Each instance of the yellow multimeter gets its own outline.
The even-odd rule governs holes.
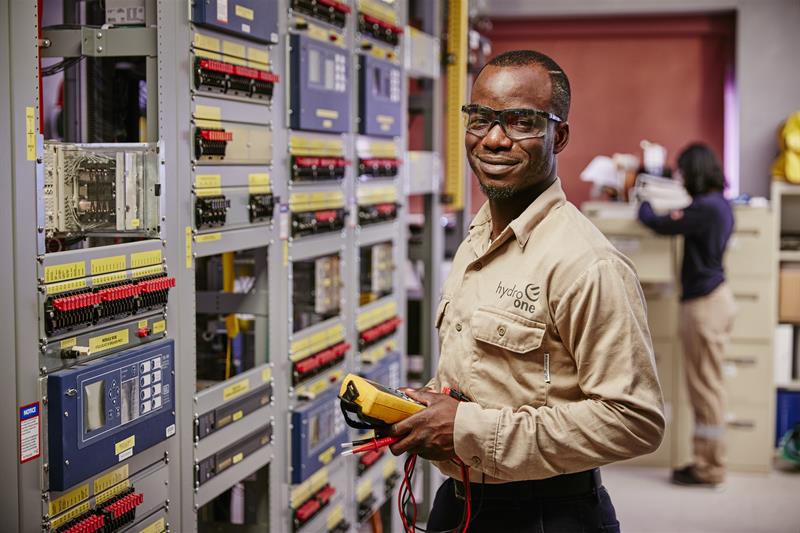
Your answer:
[[[400,391],[388,388],[382,385],[353,374],[348,374],[344,379],[340,389],[339,396],[343,413],[348,424],[357,429],[378,429],[385,428],[424,409],[425,405],[412,399]],[[357,419],[350,418],[350,414],[356,415]]]

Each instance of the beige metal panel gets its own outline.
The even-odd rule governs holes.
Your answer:
[[[645,295],[647,306],[648,322],[652,339],[675,340],[677,335],[679,306],[677,288],[659,286],[644,284],[643,288]]]
[[[726,449],[727,462],[730,469],[736,471],[748,471],[767,472],[771,470],[774,448],[774,419],[771,408],[747,406],[736,404],[731,404],[728,410],[728,421],[724,438]]]
[[[678,355],[676,352],[677,348],[673,342],[669,341],[654,341],[653,345],[654,349],[658,376],[665,402],[674,398],[675,371],[676,369],[675,359]]]
[[[638,236],[611,234],[605,235],[613,245],[633,262],[639,278],[642,283],[670,283],[675,280],[673,239],[654,236]]]
[[[726,273],[732,278],[740,276],[773,276],[775,271],[774,258],[775,250],[773,245],[774,239],[774,213],[769,208],[752,208],[744,206],[734,208],[735,220],[735,231],[730,240],[724,262]]]
[[[731,339],[737,340],[772,339],[775,323],[775,315],[773,289],[773,285],[770,279],[737,278],[732,277],[728,282],[733,293],[737,308],[737,312]]]
[[[747,342],[733,342],[727,349],[723,364],[723,372],[728,403],[762,407],[768,406],[771,402],[774,395],[772,365],[772,344],[768,342],[759,343]]]

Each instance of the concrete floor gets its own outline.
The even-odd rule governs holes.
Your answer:
[[[623,533],[800,533],[800,471],[774,471],[768,475],[733,473],[721,489],[681,487],[668,483],[669,473],[663,469],[622,466],[610,466],[602,469],[604,482],[613,500]]]

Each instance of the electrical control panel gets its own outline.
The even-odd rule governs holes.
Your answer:
[[[71,361],[108,354],[163,337],[167,327],[165,312],[171,288],[175,286],[177,280],[168,274],[162,259],[161,242],[153,239],[109,247],[102,247],[89,258],[80,250],[45,255],[43,259],[42,278],[39,294],[40,316],[39,325],[42,353],[41,364],[50,369],[58,368]]]
[[[318,20],[343,29],[346,25],[348,15],[351,13],[351,8],[346,2],[338,0],[290,0],[290,6],[293,12],[298,14],[310,16]]]
[[[195,480],[196,486],[200,486],[243,460],[271,443],[273,434],[273,425],[270,423],[257,430],[215,454],[208,457],[198,462],[195,468]]]
[[[312,235],[340,230],[344,228],[346,212],[343,193],[337,191],[321,192],[303,193],[297,192],[291,194],[289,206],[291,213],[291,228],[292,236],[296,238],[308,235]]]
[[[174,404],[174,343],[170,340],[127,351],[116,355],[85,363],[52,374],[47,378],[48,414],[49,481],[51,490],[63,490],[174,435],[176,430]]]
[[[216,431],[220,430],[261,408],[268,405],[272,402],[273,388],[272,383],[270,382],[265,385],[254,390],[211,411],[202,414],[197,417],[195,434],[198,439],[202,439]]]
[[[360,185],[357,192],[358,212],[358,222],[360,226],[364,226],[384,222],[391,221],[397,218],[398,210],[399,207],[397,189],[392,186],[372,186]]]
[[[328,390],[318,396],[313,400],[298,408],[291,414],[292,424],[292,469],[291,480],[293,484],[301,483],[307,479],[315,472],[328,464],[334,459],[340,444],[347,440],[347,427],[339,409],[339,404],[336,400],[336,390]]]
[[[389,242],[374,244],[360,247],[359,267],[360,306],[381,298],[392,293],[394,289],[394,275],[395,267],[393,253],[393,245]]]
[[[78,144],[47,142],[44,149],[45,175],[44,189],[45,229],[47,236],[113,234],[123,233],[157,235],[160,224],[159,196],[161,187],[159,155],[159,146],[155,144],[129,143],[125,144]]]
[[[358,0],[358,32],[363,37],[396,47],[400,41],[400,37],[403,33],[403,28],[397,24],[398,20],[398,15],[395,6],[378,0]]]
[[[321,137],[314,137],[294,135],[290,139],[289,145],[290,159],[290,169],[289,178],[294,182],[301,182],[339,180],[344,179],[348,167],[351,163],[345,156],[345,146],[342,138]]]
[[[398,60],[391,61],[386,58],[388,54],[384,53],[380,58],[374,53],[360,55],[359,86],[359,133],[366,135],[391,137],[400,135],[403,126],[402,115],[402,73]]]
[[[345,339],[344,328],[340,323],[316,334],[295,340],[291,343],[290,352],[290,359],[292,363],[292,385],[296,387],[301,384],[306,383],[330,369],[339,366],[344,362],[346,355],[352,347]],[[329,376],[328,383],[333,380]]]
[[[363,351],[384,341],[382,340],[393,337],[402,321],[397,314],[397,304],[393,300],[384,304],[378,305],[360,313],[357,318],[356,323],[358,334],[358,350]]]
[[[266,43],[278,43],[278,2],[274,0],[196,0],[191,3],[192,8],[191,18],[194,23],[232,34]]]
[[[350,57],[344,46],[344,37],[338,33],[320,28],[308,23],[308,28],[302,33],[295,33],[290,36],[290,107],[289,124],[292,129],[328,132],[347,132],[350,126],[350,82]]]
[[[339,253],[303,261],[296,261],[292,263],[292,301],[294,330],[298,331],[332,317],[339,315],[341,311],[342,289],[342,278]]]
[[[398,148],[395,142],[364,137],[360,137],[356,142],[357,164],[357,174],[359,182],[365,182],[377,179],[392,179],[398,176],[402,162],[398,154]]]
[[[200,163],[229,164],[265,165],[270,163],[272,159],[272,134],[269,128],[262,125],[216,120],[201,119],[196,122],[193,134],[194,157]]]
[[[331,472],[328,467],[323,467],[311,475],[303,482],[294,486],[291,491],[290,500],[292,523],[291,531],[295,533],[299,531],[326,531],[330,533],[346,533],[350,531],[350,525],[345,516],[343,500],[344,495],[342,490],[345,471],[341,468],[337,471]]]

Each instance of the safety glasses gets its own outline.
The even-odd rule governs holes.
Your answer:
[[[562,122],[561,118],[551,113],[535,109],[518,108],[514,109],[496,110],[483,106],[473,104],[461,106],[467,132],[481,138],[487,135],[495,123],[499,123],[506,136],[515,141],[543,137],[546,132],[548,121]]]

